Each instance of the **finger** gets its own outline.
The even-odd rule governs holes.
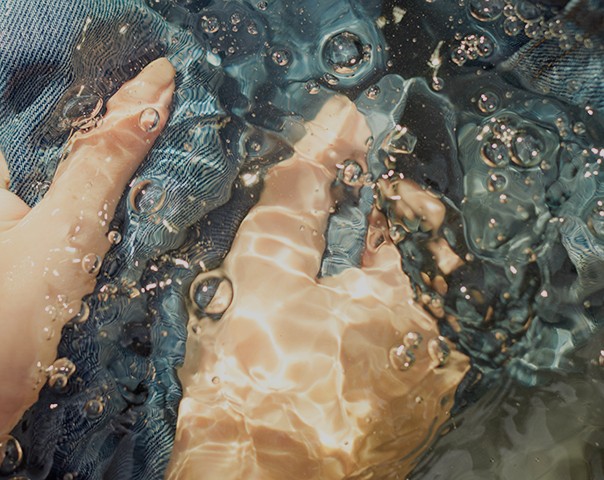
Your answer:
[[[10,176],[7,164],[2,152],[0,152],[0,231],[3,231],[14,225],[14,222],[21,220],[30,210],[29,206],[22,201],[19,197],[8,190],[10,182]]]
[[[45,258],[44,264],[51,264],[59,273],[54,280],[58,290],[71,290],[77,285],[76,290],[86,294],[95,277],[86,273],[95,273],[93,266],[100,263],[110,244],[105,235],[109,221],[113,218],[116,205],[130,178],[145,157],[167,121],[174,87],[174,69],[166,59],[159,59],[147,66],[137,77],[123,85],[107,104],[107,112],[100,126],[87,133],[76,135],[69,156],[57,171],[57,175],[44,199],[30,213],[19,227],[26,238],[36,238],[36,248]],[[89,263],[91,268],[83,267],[82,260],[98,259]]]
[[[264,190],[259,201],[242,224],[227,261],[234,268],[245,268],[248,272],[265,267],[268,262],[279,271],[313,278],[317,275],[325,244],[323,235],[333,201],[330,188],[336,176],[338,163],[351,158],[360,164],[364,162],[366,141],[370,134],[364,119],[352,102],[343,97],[335,97],[329,100],[314,120],[307,125],[308,133],[296,146],[294,156],[272,168],[265,180]]]

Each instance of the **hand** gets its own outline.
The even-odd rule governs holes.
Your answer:
[[[192,318],[185,363],[180,375],[185,394],[180,406],[175,446],[168,475],[168,479],[342,479],[382,463],[405,458],[397,470],[402,476],[448,416],[456,388],[468,368],[467,359],[439,335],[436,321],[414,302],[409,280],[402,270],[399,252],[389,239],[386,219],[375,210],[370,216],[362,268],[349,268],[337,276],[317,279],[325,244],[324,235],[333,201],[330,190],[340,162],[350,158],[363,165],[369,132],[364,120],[350,101],[340,96],[328,101],[315,120],[307,124],[308,133],[296,146],[295,156],[270,169],[260,200],[245,219],[221,270],[209,275],[224,275],[225,279],[208,306],[218,312],[232,302],[220,320]],[[439,202],[408,182],[395,187],[410,195],[408,203],[399,207],[409,215],[421,215],[428,227],[439,228]],[[435,243],[435,254],[443,262],[450,253]]]
[[[114,214],[116,205],[130,178],[145,157],[167,121],[174,87],[174,70],[167,59],[159,59],[149,65],[135,78],[127,83],[110,99],[101,125],[85,133],[79,132],[71,138],[69,155],[60,165],[53,182],[44,199],[31,209],[8,189],[8,168],[0,155],[0,320],[2,327],[0,341],[0,434],[9,432],[24,412],[36,399],[45,378],[46,370],[54,361],[63,324],[80,312],[82,297],[92,291],[103,257],[111,245],[107,237],[107,227]]]

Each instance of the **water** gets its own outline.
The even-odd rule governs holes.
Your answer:
[[[100,125],[107,101],[120,84],[156,56],[167,55],[178,70],[177,91],[168,127],[129,185],[107,230],[112,248],[103,261],[95,252],[83,252],[82,270],[98,279],[94,292],[74,308],[40,398],[9,437],[1,437],[0,478],[162,478],[175,442],[177,416],[210,405],[221,419],[217,394],[240,399],[242,385],[250,386],[251,429],[261,432],[277,423],[266,406],[289,405],[281,411],[317,422],[317,439],[298,448],[323,446],[354,452],[358,434],[380,443],[392,429],[399,454],[363,456],[369,471],[346,470],[351,478],[472,479],[603,479],[602,290],[604,283],[604,214],[600,167],[604,158],[604,50],[600,26],[604,8],[599,0],[535,3],[525,0],[416,1],[403,5],[393,1],[282,2],[158,0],[124,2],[110,0],[109,13],[92,9],[85,20],[70,19],[68,31],[86,25],[85,35],[65,36],[70,85],[57,68],[52,102],[40,94],[31,101],[46,114],[25,119],[17,132],[0,127],[0,142],[13,172],[30,165],[32,173],[18,175],[12,187],[31,205],[45,195],[68,138],[76,130],[86,132]],[[223,268],[239,227],[266,187],[268,170],[305,150],[321,152],[322,134],[336,138],[333,196],[324,227],[296,219],[295,237],[263,247],[259,239],[275,222],[265,224],[243,250],[242,265],[260,264],[231,277]],[[408,281],[397,305],[377,314],[360,300],[371,288],[366,279],[349,274],[392,240],[397,250],[388,265],[401,263]],[[328,381],[333,361],[312,363],[314,352],[329,358],[339,341],[354,362],[336,356],[351,382],[380,378],[349,392],[356,430],[343,437],[321,403],[335,397]],[[309,146],[300,143],[320,108],[337,92],[350,98],[367,121],[367,133],[346,116],[337,116]],[[262,259],[295,269],[321,263],[317,281],[349,297],[322,303],[304,285],[291,292],[288,271],[262,270]],[[396,312],[393,326],[417,314],[435,328],[390,330],[381,320]],[[459,385],[437,384],[462,364],[459,351],[472,360]],[[138,122],[143,133],[156,131],[160,122],[157,110],[143,109]],[[208,438],[207,446],[229,445],[231,456],[245,463],[245,443]],[[432,375],[398,403],[397,388],[414,382],[425,371]],[[6,104],[11,122],[25,106],[17,91]],[[217,345],[236,346],[223,369],[211,359],[223,354]],[[393,421],[379,417],[379,398],[392,400]],[[231,325],[244,299],[249,330]],[[306,264],[295,261],[318,244],[325,252]],[[310,190],[290,188],[280,198],[313,198]],[[337,323],[355,311],[365,313],[355,328]],[[257,297],[246,297],[240,283],[250,279]],[[291,329],[268,329],[271,319],[287,322]],[[341,146],[358,139],[366,155]],[[192,385],[200,385],[200,406],[191,398]],[[283,254],[282,245],[299,246],[295,256]],[[377,298],[386,302],[394,287],[389,284]],[[400,458],[411,444],[421,448],[404,460]],[[244,376],[236,365],[257,362]],[[282,393],[291,384],[299,386],[295,396]],[[305,215],[320,212],[310,202]],[[330,285],[339,274],[348,282]],[[279,308],[296,299],[296,309]],[[282,437],[283,449],[296,437]],[[433,428],[414,421],[425,417]]]

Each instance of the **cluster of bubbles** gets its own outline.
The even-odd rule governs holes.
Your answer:
[[[458,46],[454,48],[451,54],[451,59],[456,65],[461,66],[467,62],[483,58],[487,58],[493,54],[495,47],[493,40],[487,34],[469,34],[462,38]]]

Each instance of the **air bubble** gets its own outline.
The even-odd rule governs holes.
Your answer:
[[[338,179],[348,186],[357,186],[362,184],[364,179],[362,167],[354,160],[346,160],[343,164],[341,168],[338,173]]]
[[[247,27],[247,31],[250,35],[254,35],[254,36],[258,34],[258,29],[256,23],[252,22],[250,22]]]
[[[157,212],[163,205],[165,201],[166,193],[163,187],[157,182],[149,180],[143,180],[134,186],[131,191],[129,197],[129,202],[132,209],[136,212],[142,214],[151,214]]]
[[[330,73],[325,73],[323,76],[323,80],[327,83],[332,86],[335,86],[339,84],[339,82],[338,78],[333,75],[329,74]]]
[[[375,85],[371,85],[365,92],[365,95],[370,99],[376,99],[379,95],[381,91],[379,86]]]
[[[500,192],[504,190],[507,184],[507,178],[503,175],[498,173],[494,173],[489,175],[487,179],[487,189],[491,192]]]
[[[158,112],[153,108],[150,107],[143,110],[140,115],[139,120],[139,127],[145,132],[152,132],[156,130],[159,124],[160,116]]]
[[[87,86],[83,85],[79,87],[77,94],[67,100],[63,108],[63,126],[78,129],[87,129],[96,125],[96,119],[99,115],[104,104],[103,100],[100,95],[89,90]]]
[[[49,371],[48,386],[54,390],[61,391],[66,387],[70,378],[76,370],[75,364],[67,358],[61,358],[56,360],[50,368]]]
[[[257,5],[256,5],[259,10],[264,11],[268,8],[268,2],[263,0],[263,1],[258,2]]]
[[[521,19],[526,22],[535,22],[539,21],[542,17],[541,11],[538,6],[529,1],[525,0],[522,0],[516,4],[515,9],[518,16]]]
[[[110,243],[116,245],[120,243],[122,239],[122,236],[120,232],[115,230],[113,230],[108,232],[107,237]]]
[[[89,253],[83,257],[81,262],[82,268],[84,272],[90,275],[95,275],[99,272],[102,262],[102,260],[100,256],[94,253]]]
[[[416,332],[408,332],[405,336],[403,340],[404,345],[409,348],[418,348],[420,344],[421,344],[423,340],[423,336],[420,333]]]
[[[209,272],[200,275],[196,278],[191,287],[191,299],[204,315],[221,315],[227,310],[231,303],[233,298],[233,289],[231,281],[220,272]]]
[[[236,12],[232,14],[230,18],[232,24],[235,25],[239,24],[241,21],[241,14],[237,12]]]
[[[480,93],[477,101],[477,105],[479,110],[484,113],[492,113],[496,111],[499,107],[500,99],[498,95],[491,91],[485,91]]]
[[[286,50],[280,49],[273,52],[271,57],[274,63],[280,66],[284,66],[288,65],[289,61],[290,61],[289,54]]]
[[[358,36],[350,32],[345,31],[332,36],[326,43],[323,50],[323,58],[327,65],[338,75],[352,75],[357,71],[369,53],[364,51],[363,44]]]
[[[318,82],[314,80],[310,80],[305,83],[305,88],[309,94],[313,95],[318,94],[320,90],[320,86]]]
[[[203,31],[211,34],[216,33],[219,29],[219,22],[217,18],[213,16],[209,17],[208,17],[203,16],[201,20],[200,24]]]
[[[450,349],[448,345],[443,337],[439,336],[439,337],[431,339],[428,343],[428,352],[433,361],[437,367],[441,367],[445,365],[447,361],[450,354]]]
[[[517,133],[512,142],[512,160],[521,167],[533,167],[537,165],[541,162],[544,148],[544,143],[537,132],[523,131]]]
[[[88,319],[90,314],[90,310],[88,304],[84,300],[81,304],[80,310],[78,312],[73,318],[71,322],[75,324],[81,324],[87,321]]]
[[[600,238],[604,239],[604,199],[599,199],[594,202],[594,205],[588,217],[587,222],[588,226],[592,232]]]
[[[514,16],[509,16],[511,17],[506,18],[503,24],[503,28],[505,32],[508,36],[515,36],[519,34],[523,29],[525,24],[519,18]]]
[[[97,399],[92,399],[87,402],[84,407],[84,412],[86,416],[90,419],[95,419],[99,418],[102,414],[104,410],[104,402],[99,398],[95,398]]]
[[[481,150],[481,157],[486,164],[492,167],[501,167],[507,165],[509,162],[509,149],[503,142],[497,139],[491,139],[484,143]]]
[[[390,349],[389,355],[389,359],[392,366],[398,370],[403,371],[408,370],[412,366],[415,361],[415,355],[404,345],[398,345]]]
[[[23,457],[23,453],[22,448],[18,440],[14,437],[10,435],[0,435],[0,474],[9,474],[14,472],[21,464]]]
[[[483,22],[492,21],[498,18],[503,11],[505,4],[503,0],[470,0],[469,5],[470,12],[473,17]]]

